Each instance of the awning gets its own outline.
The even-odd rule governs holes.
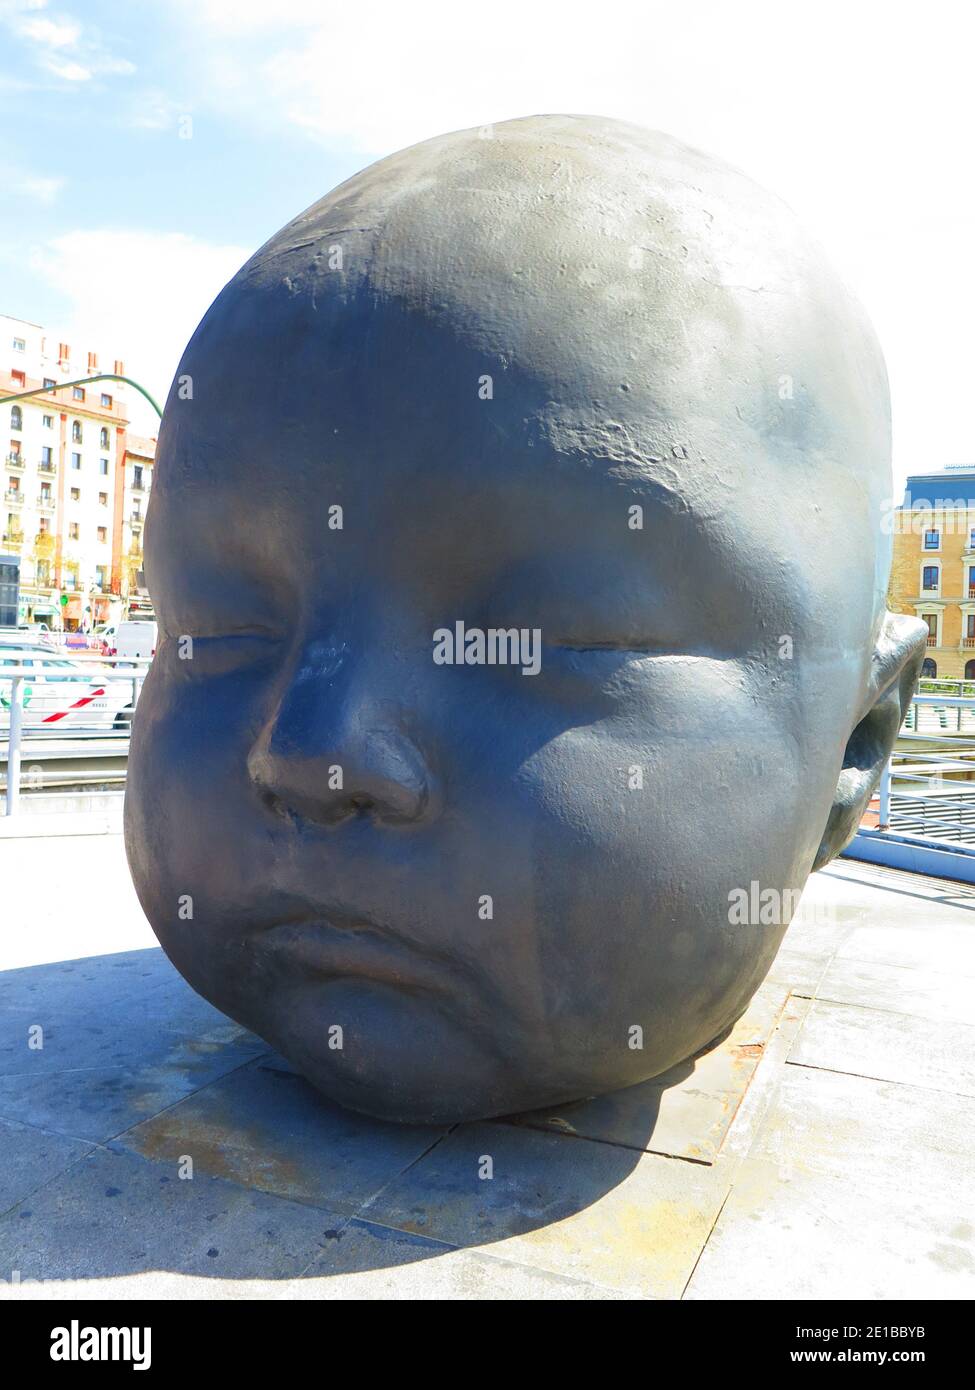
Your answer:
[[[44,617],[55,616],[58,610],[52,605],[48,603],[36,603],[32,605],[32,610],[34,617]]]

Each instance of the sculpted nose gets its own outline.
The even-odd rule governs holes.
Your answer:
[[[267,807],[282,814],[293,813],[322,824],[333,825],[359,814],[390,824],[416,823],[432,817],[439,804],[435,780],[421,751],[405,727],[404,713],[394,701],[356,700],[338,690],[335,677],[311,678],[307,670],[298,673],[275,713],[262,730],[248,757],[248,770]]]

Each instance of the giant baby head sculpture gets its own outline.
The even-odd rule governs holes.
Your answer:
[[[924,653],[924,625],[884,612],[890,550],[881,513],[890,491],[889,402],[882,356],[864,315],[784,206],[733,169],[665,137],[608,119],[549,115],[443,136],[382,160],[340,186],[263,246],[219,295],[188,345],[162,421],[145,561],[161,634],[133,731],[125,833],[139,896],[167,954],[198,992],[274,1045],[327,1096],[380,1117],[441,1122],[519,1111],[619,1088],[659,1074],[713,1041],[741,1014],[769,966],[808,874],[849,841],[891,746]]]

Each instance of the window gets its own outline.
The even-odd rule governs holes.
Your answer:
[[[70,490],[70,501],[80,501],[80,488],[76,487],[72,487]]]
[[[103,449],[109,449],[109,430],[103,426],[100,431],[99,447]]]
[[[75,470],[80,470],[81,466],[81,454],[77,452],[73,452],[71,456],[71,467]]]
[[[26,342],[23,338],[15,337],[13,340],[13,350],[20,352],[24,352],[26,349]]]
[[[138,489],[142,489],[143,485],[143,470],[141,465],[134,465],[133,472],[133,488]]]
[[[11,429],[19,431],[22,430],[22,411],[20,406],[14,405],[11,409]]]
[[[101,406],[105,408],[111,409],[113,404],[113,399],[111,394],[103,393],[101,395]]]
[[[44,415],[42,418],[42,423],[45,428],[52,429],[54,423],[53,416],[49,415]]]
[[[99,543],[105,543],[107,540],[107,528],[103,526],[99,526],[97,529],[97,539]]]
[[[82,442],[83,438],[83,430],[81,422],[75,419],[72,423],[72,442]]]
[[[53,459],[53,455],[51,446],[42,446],[41,451],[41,466],[45,468],[52,468]]]
[[[52,496],[50,484],[44,483],[42,485],[39,500],[42,504],[50,504],[52,501]]]
[[[75,521],[69,523],[69,539],[76,540],[80,538],[80,532],[79,523]]]
[[[940,548],[940,532],[934,529],[924,531],[924,550],[936,550]]]
[[[939,584],[939,567],[935,565],[923,567],[922,591],[937,591]]]
[[[85,401],[85,390],[81,387],[75,386],[73,389],[73,396],[74,400]]]
[[[96,567],[96,585],[100,590],[105,590],[107,586],[107,570],[105,566],[100,565]]]
[[[99,459],[99,471],[102,476],[107,476],[109,471],[109,461],[106,457]]]
[[[50,519],[46,517],[40,517],[38,522],[39,534],[45,535],[50,532]]]
[[[49,561],[45,559],[38,559],[35,563],[36,577],[36,581],[38,585],[45,587],[49,586],[50,582],[50,568]]]
[[[52,390],[56,388],[56,382],[54,378],[45,377],[43,380],[43,386],[45,390]]]
[[[107,507],[108,503],[108,495],[104,492],[99,492],[98,497],[98,502],[100,506]]]
[[[13,369],[11,372],[11,377],[14,384],[24,387],[26,386],[26,375],[23,370]]]
[[[975,566],[970,566],[968,573],[968,594],[969,598],[975,597]]]
[[[16,477],[11,477],[9,480],[8,493],[19,493],[20,485],[20,479]]]

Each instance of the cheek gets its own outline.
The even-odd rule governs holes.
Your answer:
[[[213,693],[212,682],[190,682],[174,676],[157,658],[143,689],[131,742],[126,799],[126,836],[136,887],[150,897],[165,920],[174,897],[183,893],[214,900],[239,901],[242,888],[260,876],[262,863],[271,862],[271,846],[263,832],[253,833],[257,819],[245,759],[258,726],[245,699]]]
[[[720,719],[674,738],[651,726],[638,736],[627,725],[571,730],[542,749],[521,772],[536,803],[531,853],[534,908],[552,998],[575,1002],[567,1007],[600,1011],[613,979],[626,1000],[639,1000],[678,977],[725,982],[752,974],[777,946],[784,922],[731,933],[728,918],[731,895],[755,881],[780,893],[803,885],[821,828],[809,835],[809,811],[793,741],[777,733],[766,711],[751,712],[750,718]]]

